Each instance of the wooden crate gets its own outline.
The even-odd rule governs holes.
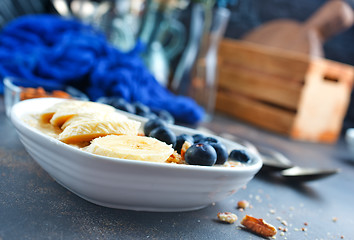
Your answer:
[[[342,123],[348,107],[354,76],[354,70],[352,66],[320,58],[311,58],[305,55],[230,39],[224,39],[221,43],[219,51],[218,82],[218,88],[216,106],[217,110],[258,126],[278,133],[285,134],[295,139],[308,141],[332,143],[336,141],[341,131]]]

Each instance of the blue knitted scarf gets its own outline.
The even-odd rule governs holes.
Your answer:
[[[40,82],[53,82],[73,86],[83,91],[94,101],[102,96],[119,96],[130,102],[137,101],[141,102],[156,110],[164,109],[170,112],[177,121],[190,124],[194,124],[202,120],[204,111],[195,101],[187,97],[175,95],[164,87],[160,85],[144,64],[140,56],[144,46],[137,43],[134,49],[128,52],[123,52],[108,43],[103,33],[91,26],[84,24],[77,20],[64,18],[56,15],[46,15],[29,15],[17,18],[4,27],[0,34],[0,77],[13,76]],[[1,83],[0,92],[4,89]]]

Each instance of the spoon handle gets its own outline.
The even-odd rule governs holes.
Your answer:
[[[281,170],[280,175],[286,179],[295,182],[305,182],[319,179],[330,176],[339,172],[339,169],[323,169],[305,168],[301,168],[294,165],[292,163],[288,158],[281,153],[270,148],[261,146],[256,146],[252,143],[248,141],[228,133],[221,133],[220,136],[235,142],[245,147],[250,151],[255,153],[261,156],[263,162],[263,166],[268,170]]]
[[[263,162],[264,165],[270,167],[275,168],[280,170],[290,168],[294,166],[290,160],[285,156],[281,153],[272,149],[264,147],[258,146],[257,147],[257,148],[262,158]]]

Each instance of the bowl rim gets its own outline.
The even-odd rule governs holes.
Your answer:
[[[48,87],[53,87],[62,88],[68,86],[68,85],[58,82],[56,82],[48,80],[47,81],[42,79],[30,79],[25,77],[9,76],[5,76],[3,79],[4,84],[6,82],[10,88],[11,90],[13,86],[16,89],[21,90],[21,89],[16,82],[25,84],[32,85],[41,86],[45,88]]]
[[[39,130],[31,126],[20,118],[24,116],[19,112],[24,106],[34,104],[34,102],[47,101],[52,101],[54,103],[62,101],[67,101],[67,99],[53,98],[38,98],[34,99],[30,99],[21,101],[15,104],[11,110],[11,120],[17,131],[21,132],[26,131],[44,139],[51,144],[56,144],[63,148],[63,150],[71,151],[84,157],[88,157],[92,160],[101,161],[117,164],[128,164],[136,166],[155,167],[166,169],[179,169],[189,171],[216,172],[230,173],[241,172],[258,172],[263,164],[261,158],[257,153],[251,152],[252,157],[252,162],[253,163],[238,167],[229,167],[213,165],[212,167],[208,166],[178,164],[163,163],[116,158],[98,155],[84,151],[78,148],[71,146],[60,141],[43,133]],[[237,146],[241,149],[246,149],[245,147],[233,141],[210,134],[210,136],[215,137],[226,143]],[[182,131],[186,130],[194,132],[200,132],[200,131],[181,126],[174,125],[170,125],[172,131],[176,128]],[[126,112],[118,111],[124,114]]]
[[[16,93],[20,93],[21,92],[21,88],[13,83],[13,81],[10,81],[12,80],[10,79],[14,77],[6,77],[3,80],[3,82],[6,90],[6,88],[7,88],[12,90],[16,92]]]

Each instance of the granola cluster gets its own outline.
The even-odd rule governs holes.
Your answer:
[[[219,212],[217,215],[217,216],[220,221],[232,224],[233,223],[238,219],[237,215],[230,212]]]

